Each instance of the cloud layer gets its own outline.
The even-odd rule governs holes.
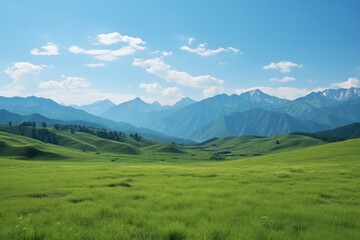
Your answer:
[[[85,88],[89,86],[91,84],[84,79],[85,78],[77,77],[72,77],[70,76],[65,79],[66,80],[60,81],[54,81],[52,80],[48,81],[44,81],[40,82],[39,87],[41,89],[54,88],[69,89],[71,90],[79,88]]]
[[[270,64],[263,66],[264,71],[265,70],[274,69],[278,70],[282,73],[287,73],[291,71],[291,68],[297,67],[298,68],[302,68],[302,66],[301,64],[297,64],[289,61],[282,61],[277,63],[271,62]]]
[[[119,57],[133,54],[137,51],[145,50],[144,46],[145,42],[139,38],[132,37],[128,36],[122,36],[120,33],[115,32],[107,34],[98,34],[97,37],[99,44],[106,45],[110,45],[120,43],[124,43],[128,44],[117,49],[93,49],[87,50],[79,47],[75,45],[71,46],[68,50],[72,53],[77,54],[83,54],[93,56],[95,59],[103,61],[116,61]]]
[[[343,82],[338,83],[334,83],[330,86],[333,88],[345,88],[360,87],[359,81],[360,83],[359,79],[358,79],[354,77],[350,77],[352,78],[348,78],[348,80]]]
[[[139,84],[139,88],[144,89],[150,95],[156,97],[159,102],[166,104],[173,104],[177,102],[183,98],[184,96],[180,93],[180,89],[177,87],[171,87],[165,88],[161,86],[158,82],[153,82],[155,83],[143,83]]]
[[[228,47],[226,48],[220,47],[216,49],[206,49],[207,43],[201,43],[203,44],[199,44],[196,48],[192,48],[189,46],[183,46],[179,49],[192,53],[195,53],[202,56],[210,56],[215,55],[221,52],[232,52],[236,54],[241,54],[240,50],[233,47]],[[189,45],[196,39],[190,38],[188,40]]]
[[[221,92],[223,88],[224,81],[216,78],[210,75],[193,76],[185,72],[182,72],[171,69],[171,66],[167,64],[160,58],[152,58],[150,59],[134,59],[133,64],[134,66],[147,67],[146,71],[159,77],[169,82],[174,82],[180,85],[196,88],[202,88],[204,89],[203,93],[205,97],[207,97],[215,93]]]
[[[287,76],[281,79],[277,78],[270,78],[270,81],[283,83],[286,82],[295,81],[296,79],[296,78],[289,76]]]

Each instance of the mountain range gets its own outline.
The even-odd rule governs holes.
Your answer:
[[[252,135],[270,136],[289,133],[296,131],[311,132],[322,131],[360,121],[360,88],[351,88],[349,89],[330,89],[320,92],[313,92],[303,97],[291,101],[274,97],[257,90],[246,92],[239,95],[235,94],[231,95],[222,94],[197,102],[189,98],[184,98],[172,106],[163,106],[157,102],[147,103],[138,98],[116,105],[107,100],[88,105],[75,107],[63,106],[49,99],[32,97],[24,98],[16,97],[10,98],[0,97],[0,108],[16,114],[23,115],[39,114],[54,121],[80,121],[98,125],[111,129],[127,132],[138,132],[146,137],[164,141],[187,142],[180,139],[189,139],[197,141],[203,141],[210,138],[227,136]]]

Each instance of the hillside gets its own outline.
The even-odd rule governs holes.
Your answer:
[[[89,155],[77,150],[70,148],[55,145],[51,144],[47,144],[30,138],[8,133],[0,131],[0,157],[7,157],[11,159],[34,160],[41,160],[62,161],[66,160],[71,159],[71,161],[82,159],[89,159],[90,161]]]
[[[265,137],[228,137],[211,141],[205,144],[188,146],[173,144],[165,144],[144,138],[136,139],[127,135],[121,135],[120,141],[103,138],[96,135],[96,129],[87,129],[85,133],[77,130],[72,132],[69,128],[62,130],[58,130],[54,128],[45,128],[22,127],[20,132],[17,126],[3,126],[1,130],[21,134],[27,137],[9,134],[7,138],[10,139],[12,135],[15,140],[21,138],[30,140],[48,148],[45,152],[51,152],[51,146],[60,147],[74,151],[81,151],[84,157],[88,153],[90,158],[104,156],[121,157],[121,159],[125,159],[137,161],[153,161],[174,159],[178,154],[189,161],[228,160],[269,154],[281,151],[288,151],[316,145],[325,144],[323,141],[306,136],[286,135],[264,138]],[[11,150],[10,144],[6,150],[17,156],[17,149]],[[28,138],[28,137],[36,137],[39,141]],[[33,148],[40,151],[44,151],[35,147]],[[91,130],[94,134],[88,134]],[[102,133],[97,135],[104,135],[103,131]],[[44,142],[49,143],[44,145]]]

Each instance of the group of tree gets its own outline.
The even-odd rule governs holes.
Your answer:
[[[48,128],[45,122],[41,123],[41,127],[36,127],[36,123],[28,121],[22,123],[18,125],[13,125],[11,120],[8,125],[4,125],[0,126],[0,130],[32,138],[38,140],[42,141],[46,143],[58,144],[57,138],[55,133]],[[96,128],[74,124],[75,125],[66,125],[56,124],[51,127],[59,131],[70,131],[70,133],[74,134],[77,132],[82,132],[90,134],[101,138],[115,141],[124,142],[126,135],[122,132]],[[130,134],[130,137],[137,141],[139,141],[143,138],[137,133],[133,134]]]
[[[82,132],[86,133],[102,138],[115,141],[124,142],[126,136],[123,132],[107,130],[108,129],[102,129],[85,126],[79,125],[64,125],[56,124],[53,126],[56,130],[61,131],[69,131],[73,134],[75,134],[75,132]]]
[[[22,124],[17,125],[13,125],[11,121],[10,121],[7,127],[4,125],[0,127],[0,130],[5,131],[10,133],[28,137],[47,143],[58,144],[57,138],[55,134],[47,129],[45,123],[40,124],[43,127],[36,127],[36,123],[34,122],[28,121],[20,123]]]
[[[137,141],[140,141],[142,137],[137,133],[134,134],[130,133],[130,137]]]

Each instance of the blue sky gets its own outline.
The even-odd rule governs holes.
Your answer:
[[[31,1],[1,0],[0,5],[0,96],[36,96],[49,98],[64,104],[86,104],[105,99],[118,103],[140,96],[144,100],[150,102],[157,100],[163,104],[173,104],[184,96],[199,100],[221,93],[234,94],[258,88],[269,94],[284,98],[292,99],[327,88],[360,87],[360,1],[295,1],[291,0],[261,1],[147,1],[65,1]]]

